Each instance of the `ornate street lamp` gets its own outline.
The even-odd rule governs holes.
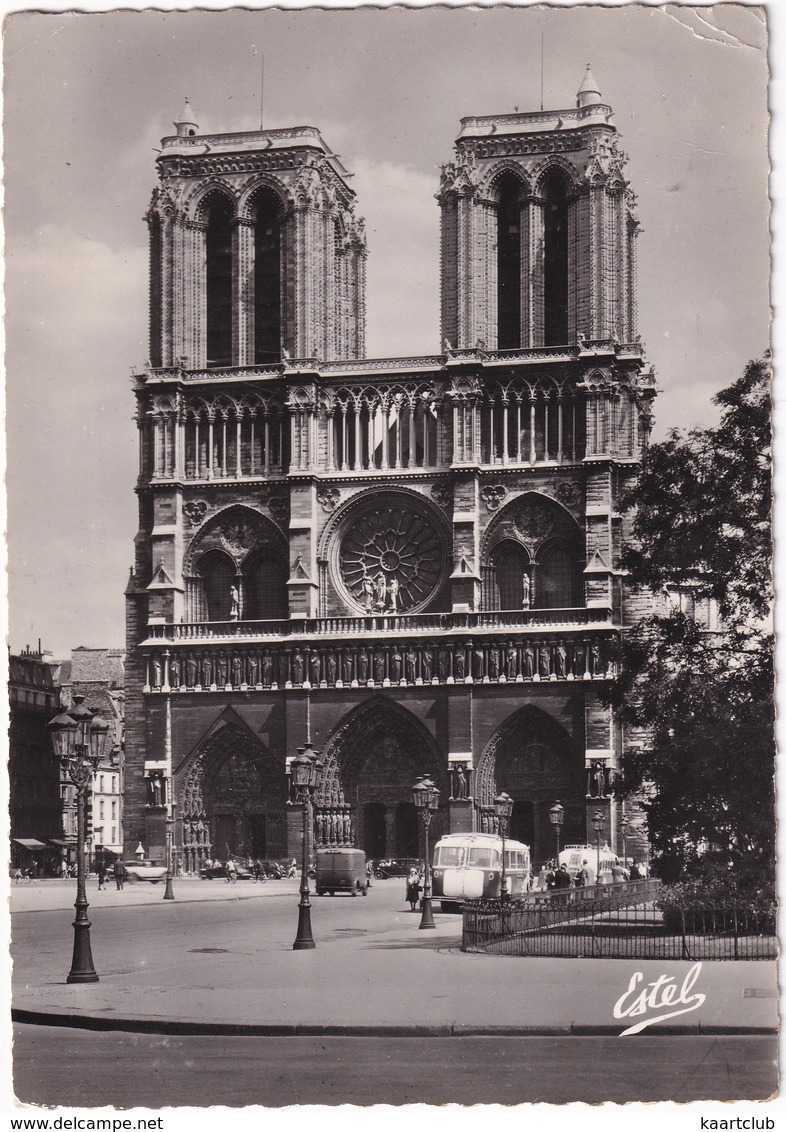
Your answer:
[[[502,861],[500,899],[504,901],[509,898],[505,855],[505,840],[508,822],[512,814],[514,801],[507,793],[503,792],[494,797],[494,806],[498,828],[502,842]]]
[[[176,803],[169,801],[167,805],[166,828],[166,858],[167,868],[165,890],[163,900],[175,900],[172,883],[173,879],[173,837]],[[171,789],[171,779],[165,779],[165,789],[168,793]]]
[[[310,856],[311,806],[313,795],[318,785],[323,764],[309,742],[305,748],[298,748],[298,755],[293,758],[290,765],[293,786],[303,807],[302,848],[302,862],[297,936],[293,946],[294,950],[315,949],[310,920],[311,907],[309,899],[308,874]]]
[[[600,839],[603,826],[603,816],[600,810],[596,810],[593,815],[592,821],[595,834],[596,843],[597,861],[596,884],[600,884]]]
[[[72,709],[57,716],[48,723],[54,757],[59,760],[62,770],[67,772],[77,791],[77,898],[75,904],[74,939],[72,963],[67,979],[68,983],[91,983],[99,981],[92,959],[90,936],[90,922],[87,916],[85,844],[87,820],[87,791],[104,756],[110,725],[85,706],[83,695],[75,695]]]
[[[555,832],[556,836],[557,854],[556,856],[557,866],[559,863],[561,830],[564,823],[565,810],[558,799],[554,805],[549,810],[549,818]]]
[[[429,856],[428,834],[433,813],[438,810],[440,793],[434,782],[427,776],[420,776],[413,785],[412,789],[414,804],[421,817],[424,833],[425,865],[424,890],[422,902],[422,915],[419,929],[432,929],[436,927],[433,917],[431,898],[431,870]]]
[[[626,839],[629,826],[629,819],[623,814],[620,824],[620,831],[622,839],[623,851],[623,865],[627,867]]]

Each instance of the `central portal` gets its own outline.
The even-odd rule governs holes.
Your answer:
[[[412,785],[420,775],[429,774],[439,786],[445,801],[448,795],[446,776],[431,735],[407,710],[389,700],[377,697],[356,711],[337,730],[325,749],[325,771],[318,798],[318,810],[327,816],[331,811],[348,811],[352,843],[363,850],[370,859],[422,856],[419,824],[412,796]],[[432,837],[438,837],[443,827],[442,811],[434,816]],[[328,818],[318,823],[318,829],[333,831],[337,826]]]

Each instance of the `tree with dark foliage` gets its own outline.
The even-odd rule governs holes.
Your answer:
[[[768,360],[749,362],[743,377],[714,398],[723,410],[718,428],[671,434],[665,442],[650,447],[642,474],[625,505],[635,508],[633,528],[635,544],[623,557],[632,584],[655,594],[654,613],[622,636],[619,671],[610,691],[610,700],[627,727],[618,791],[643,797],[656,871],[665,880],[724,874],[735,887],[768,886],[774,875],[774,760],[773,641],[768,622],[772,598],[770,509],[770,372]],[[714,628],[693,615],[693,608],[707,608],[703,599],[713,599],[720,615]],[[668,594],[682,596],[682,609],[668,601]]]

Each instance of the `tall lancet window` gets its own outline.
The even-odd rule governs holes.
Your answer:
[[[257,197],[255,233],[254,286],[254,359],[256,364],[274,363],[281,360],[281,210],[280,201],[272,193],[261,191]]]
[[[498,349],[514,349],[521,346],[521,214],[523,197],[522,184],[512,173],[504,173],[497,183],[497,229]]]
[[[207,363],[209,367],[227,366],[232,364],[232,227],[233,209],[229,201],[220,194],[210,200],[206,237],[206,269]]]
[[[545,346],[568,344],[568,186],[565,176],[558,170],[552,170],[546,177],[543,187],[543,196],[545,203],[544,226],[544,340]]]

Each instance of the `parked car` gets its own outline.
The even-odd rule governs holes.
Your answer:
[[[149,858],[125,862],[127,875],[126,880],[130,882],[145,881],[152,883],[158,883],[166,877],[167,870],[165,865],[161,865]]]
[[[200,869],[200,879],[226,879],[226,871],[223,863],[218,865],[204,866]],[[253,878],[253,871],[240,863],[235,862],[237,880],[249,880]]]
[[[389,858],[377,861],[375,865],[375,876],[380,879],[388,879],[392,877],[406,877],[412,868],[420,870],[420,861],[416,858]]]
[[[286,868],[276,861],[272,860],[261,860],[258,862],[261,869],[268,879],[284,879],[286,876]]]

